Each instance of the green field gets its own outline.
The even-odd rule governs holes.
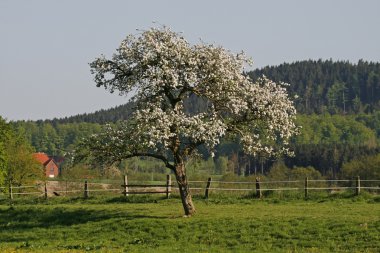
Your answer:
[[[198,213],[190,218],[184,217],[179,198],[166,199],[140,196],[128,199],[107,197],[84,200],[79,198],[73,199],[16,201],[11,207],[5,200],[0,205],[0,252],[83,252],[87,251],[100,252],[380,252],[380,198],[375,196],[333,198],[329,197],[306,200],[299,199],[287,200],[275,199],[259,200],[244,198],[231,198],[221,197],[206,201],[200,198],[194,198]]]

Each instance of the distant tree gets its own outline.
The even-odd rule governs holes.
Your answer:
[[[296,167],[290,170],[289,173],[289,178],[293,179],[294,180],[302,180],[306,178],[307,177],[310,179],[317,180],[322,179],[322,177],[321,173],[310,166],[306,167]]]
[[[363,109],[361,108],[363,107],[361,102],[360,98],[356,95],[354,99],[352,101],[353,109],[354,113],[358,113],[362,112]]]
[[[14,185],[20,186],[35,181],[35,180],[44,178],[44,170],[39,162],[34,159],[33,154],[34,150],[26,141],[24,137],[16,134],[15,133],[7,144],[8,161],[6,169],[6,176],[7,182],[10,182]]]
[[[11,131],[10,127],[2,117],[0,115],[0,185],[3,185],[6,177],[6,170],[8,162],[7,152],[6,151],[7,143],[9,140]]]
[[[346,113],[347,93],[347,89],[345,84],[341,82],[336,82],[328,89],[327,96],[329,104],[330,112],[335,114],[338,110],[338,108],[342,108],[344,114]]]
[[[366,156],[362,157],[343,164],[341,173],[343,178],[350,179],[351,179],[359,175],[361,179],[364,179],[371,180],[380,178],[380,154],[376,154],[378,155]]]
[[[270,170],[270,171],[268,174],[268,178],[273,181],[275,181],[288,180],[289,178],[290,173],[290,169],[285,165],[283,161],[276,161],[278,162],[274,163]]]
[[[136,104],[135,110],[128,121],[120,123],[116,128],[106,126],[105,131],[88,139],[82,147],[82,151],[97,162],[110,163],[137,156],[148,156],[162,160],[166,166],[174,172],[186,216],[194,214],[195,210],[188,184],[185,163],[203,145],[212,154],[223,136],[238,136],[246,153],[266,152],[271,155],[277,153],[289,153],[287,147],[289,138],[298,131],[294,123],[295,109],[289,99],[285,88],[265,78],[261,78],[255,82],[251,82],[249,78],[242,74],[243,68],[250,61],[242,54],[233,54],[221,47],[203,44],[192,46],[180,35],[167,28],[158,29],[153,28],[143,32],[137,37],[131,35],[126,38],[111,59],[100,57],[90,64],[98,87],[102,86],[112,92],[117,91],[122,95],[133,92],[133,100]],[[207,107],[195,113],[187,113],[184,102],[193,95],[207,101]]]
[[[228,157],[224,156],[219,156],[216,160],[215,167],[217,174],[221,174],[222,175],[226,173],[228,169]]]
[[[238,154],[239,153],[233,152],[232,152],[227,164],[228,170],[229,173],[234,174],[238,174],[239,163]]]
[[[4,182],[9,182],[15,185],[21,185],[36,179],[41,179],[43,176],[43,170],[40,164],[34,159],[33,154],[34,150],[33,149],[24,136],[23,132],[19,133],[8,123],[0,117],[0,184],[4,184]]]

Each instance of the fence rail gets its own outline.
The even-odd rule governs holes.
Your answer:
[[[353,189],[358,196],[361,190],[380,191],[380,180],[362,180],[358,177],[352,180],[316,180],[305,178],[305,180],[292,180],[286,181],[282,180],[272,181],[261,181],[257,177],[255,181],[245,182],[223,181],[214,181],[210,178],[204,181],[189,181],[190,190],[199,191],[205,191],[204,197],[208,199],[210,192],[253,192],[257,198],[261,198],[263,192],[270,191],[276,192],[281,191],[304,191],[305,197],[308,197],[310,190],[317,191],[337,191]],[[58,185],[51,185],[53,181],[33,185],[17,186],[10,185],[7,187],[0,187],[0,196],[4,196],[8,195],[11,200],[16,196],[34,195],[43,196],[47,198],[51,196],[59,196],[63,195],[68,196],[69,194],[82,193],[85,198],[89,197],[90,193],[94,193],[109,192],[115,194],[122,194],[126,196],[137,194],[166,194],[167,199],[173,191],[178,194],[179,190],[176,183],[172,183],[170,174],[165,182],[139,183],[128,183],[128,178],[125,176],[122,184],[113,183],[91,183],[86,180],[83,182],[54,182]],[[337,185],[343,183],[347,185]],[[287,184],[286,188],[283,184]]]

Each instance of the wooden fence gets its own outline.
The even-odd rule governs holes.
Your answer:
[[[112,183],[98,183],[85,180],[81,182],[57,181],[50,181],[28,186],[14,186],[10,184],[8,187],[0,187],[0,197],[3,196],[12,200],[16,196],[22,196],[33,195],[46,198],[54,196],[75,196],[82,195],[85,199],[92,195],[102,193],[121,194],[126,197],[136,194],[162,194],[169,198],[171,193],[178,193],[178,189],[177,185],[172,183],[171,176],[167,175],[166,181],[156,182],[146,182],[128,183],[128,179],[125,175],[123,182],[115,181]],[[306,178],[302,180],[274,181],[260,181],[260,178],[256,178],[255,181],[243,182],[213,181],[211,177],[204,181],[189,181],[190,190],[197,194],[204,194],[205,199],[209,198],[210,192],[239,192],[252,193],[257,198],[262,198],[263,192],[288,191],[303,191],[306,199],[309,195],[310,191],[327,191],[331,192],[338,191],[351,190],[355,191],[356,195],[360,194],[361,190],[376,192],[380,191],[380,180],[362,180],[358,177],[352,180],[313,180]]]

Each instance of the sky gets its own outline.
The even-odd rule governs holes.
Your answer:
[[[61,0],[0,0],[0,116],[9,120],[31,120],[60,118],[109,108],[126,103],[128,99],[95,86],[88,64],[102,54],[110,58],[127,34],[137,34],[136,29],[148,29],[158,23],[170,27],[173,31],[182,32],[184,37],[193,45],[201,41],[220,45],[234,52],[243,51],[254,60],[253,68],[260,68],[265,66],[310,59],[316,60],[320,59],[347,60],[355,64],[359,59],[370,61],[380,61],[380,14],[380,1],[376,0],[268,0],[264,1],[260,0],[190,0],[186,1],[162,0],[117,1],[113,0]]]

